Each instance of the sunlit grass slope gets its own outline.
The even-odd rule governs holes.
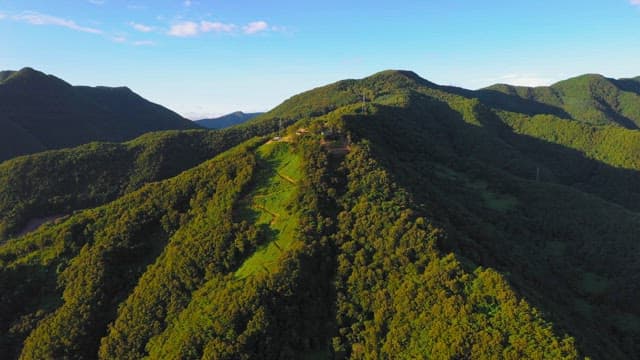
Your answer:
[[[236,273],[236,277],[243,278],[249,276],[258,271],[271,271],[281,253],[292,245],[298,220],[294,205],[296,194],[296,183],[301,179],[300,160],[300,155],[291,151],[291,145],[284,142],[277,142],[263,145],[258,149],[257,154],[259,169],[256,176],[255,187],[242,202],[242,216],[254,221],[256,225],[267,228],[268,242],[257,250],[253,256],[246,260]]]

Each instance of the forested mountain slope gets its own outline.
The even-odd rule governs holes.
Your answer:
[[[93,141],[126,141],[150,131],[179,129],[194,129],[199,127],[175,113],[159,105],[149,102],[125,87],[116,88],[100,87],[72,86],[60,79],[29,68],[25,68],[19,71],[5,71],[0,74],[0,161],[20,155],[46,150],[75,146]]]
[[[23,156],[0,164],[0,241],[19,233],[30,220],[40,221],[52,217],[64,216],[74,211],[103,204],[140,187],[146,183],[171,177],[217,154],[253,137],[273,133],[281,124],[288,125],[304,117],[300,111],[288,110],[285,118],[277,111],[261,115],[249,123],[244,123],[232,128],[215,131],[196,130],[159,132],[147,134],[123,144],[94,142],[74,148],[48,151],[36,154]],[[281,108],[291,108],[288,101]]]
[[[292,111],[286,120],[271,114],[266,114],[251,122],[232,128],[214,131],[198,130],[157,132],[147,134],[125,143],[103,143],[95,142],[74,148],[48,151],[36,154],[23,156],[0,163],[0,241],[20,233],[31,220],[39,221],[67,215],[74,211],[103,204],[138,188],[147,183],[171,177],[253,137],[272,133],[282,124],[289,125],[303,116]]]
[[[11,358],[35,359],[84,358],[120,359],[363,358],[468,358],[627,359],[640,357],[639,259],[638,169],[637,131],[614,125],[600,125],[543,111],[533,114],[516,101],[508,109],[480,100],[484,94],[439,86],[406,71],[386,71],[361,80],[346,80],[301,94],[242,126],[231,128],[234,141],[213,140],[199,132],[171,133],[167,138],[202,137],[196,153],[205,156],[225,149],[220,144],[240,144],[172,178],[132,187],[104,205],[81,211],[0,245],[0,283],[10,290],[0,294],[0,350]],[[277,129],[281,119],[288,128],[280,141],[248,136],[269,134]],[[118,174],[119,184],[129,184],[127,176]],[[371,100],[363,106],[361,93]],[[160,146],[154,157],[166,153]]]
[[[0,240],[20,232],[29,220],[69,214],[77,210],[100,205],[139,188],[149,182],[165,179],[174,176],[249,138],[240,136],[235,131],[216,132],[204,130],[179,131],[149,133],[127,143],[92,143],[69,149],[56,150],[15,158],[0,164]]]
[[[508,111],[516,104],[524,105],[529,104],[531,113],[536,114],[542,109],[541,104],[548,109],[553,109],[554,114],[563,117],[567,117],[597,125],[613,124],[627,128],[638,129],[640,125],[640,83],[637,78],[633,79],[612,79],[596,74],[588,74],[559,82],[549,87],[524,87],[501,84],[494,85],[478,92],[481,99],[492,105],[505,106]]]

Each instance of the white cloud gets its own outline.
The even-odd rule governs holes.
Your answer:
[[[203,32],[212,32],[229,33],[234,32],[237,28],[237,26],[233,24],[227,24],[219,22],[214,22],[202,21],[200,24],[200,30]]]
[[[77,31],[96,34],[100,34],[104,33],[101,30],[93,28],[81,26],[71,20],[56,17],[50,15],[33,12],[29,12],[13,16],[13,19],[19,21],[27,23],[34,25],[47,25],[60,26]]]
[[[640,5],[640,0],[630,0],[630,4],[633,5]]]
[[[127,40],[127,38],[123,36],[115,36],[111,38],[114,42],[119,43],[125,43]]]
[[[199,27],[197,23],[189,21],[173,24],[168,32],[169,35],[179,37],[188,37],[197,35],[199,31]]]
[[[189,7],[192,5],[192,1],[190,0],[186,0],[183,2],[184,6]]]
[[[0,14],[0,20],[1,20],[7,17],[5,14],[1,13]]]
[[[154,27],[145,25],[143,24],[132,22],[131,22],[128,24],[136,30],[142,32],[150,32],[154,30]]]
[[[172,25],[167,33],[169,35],[179,37],[192,37],[200,34],[209,32],[233,34],[242,32],[247,35],[251,35],[268,31],[283,31],[284,28],[280,27],[270,26],[266,21],[259,21],[251,22],[241,27],[237,25],[230,23],[203,21],[199,23],[192,21],[184,21]]]
[[[102,5],[106,3],[106,1],[104,0],[88,0],[89,3],[96,5]]]
[[[248,24],[243,27],[243,32],[246,34],[254,34],[265,31],[269,29],[269,26],[267,22],[263,21],[256,21]]]
[[[143,40],[141,41],[135,41],[133,44],[133,45],[138,46],[152,46],[156,44],[154,41],[148,40]]]

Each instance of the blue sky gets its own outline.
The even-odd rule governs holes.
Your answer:
[[[237,110],[252,111],[268,110],[296,93],[344,78],[360,78],[385,69],[409,69],[434,82],[476,88],[500,82],[528,85],[542,85],[584,73],[599,73],[612,77],[640,76],[640,0],[540,0],[536,1],[472,0],[318,1],[242,0],[158,0],[154,1],[92,0],[0,0],[0,69],[18,69],[28,65],[78,85],[128,86],[143,96],[191,118],[217,115]]]

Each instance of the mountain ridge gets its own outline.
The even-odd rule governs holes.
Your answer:
[[[263,112],[247,113],[241,111],[237,111],[232,113],[224,115],[214,118],[195,120],[194,122],[199,125],[206,128],[213,129],[220,129],[240,124],[245,122],[253,118],[263,114]]]
[[[92,141],[122,141],[131,139],[148,131],[197,128],[196,125],[160,105],[149,102],[126,87],[111,88],[99,87],[73,86],[63,80],[51,75],[47,75],[31,68],[24,68],[19,71],[3,73],[4,80],[0,81],[0,137],[0,161],[20,155],[48,149],[54,149],[73,146]],[[21,144],[33,144],[28,147]]]
[[[571,118],[575,120],[584,121],[597,125],[613,124],[632,129],[639,129],[640,122],[640,87],[637,83],[637,78],[631,79],[618,79],[608,78],[599,74],[585,74],[557,82],[549,86],[528,87],[503,84],[497,84],[476,91],[483,100],[497,104],[500,100],[496,99],[496,93],[513,96],[526,101],[532,101],[556,108],[556,114]]]

